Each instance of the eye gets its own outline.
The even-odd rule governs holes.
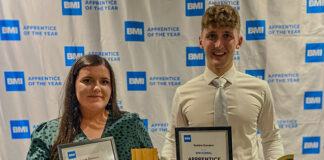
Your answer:
[[[101,83],[106,85],[110,84],[110,81],[108,79],[104,79],[104,81],[103,79]]]
[[[209,33],[208,35],[207,33],[207,37],[206,35],[207,39],[211,40],[215,40],[217,37],[218,36],[214,33]]]
[[[230,34],[228,33],[226,33],[222,36],[226,39],[232,39],[234,37]]]
[[[82,83],[88,84],[92,81],[88,78],[85,79],[84,80],[83,78]]]

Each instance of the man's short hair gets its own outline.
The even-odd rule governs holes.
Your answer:
[[[214,5],[210,7],[206,10],[206,11],[202,17],[201,26],[202,31],[204,30],[202,29],[208,28],[211,24],[212,26],[213,27],[228,27],[237,29],[238,33],[240,33],[240,16],[237,10],[231,6],[229,5]]]

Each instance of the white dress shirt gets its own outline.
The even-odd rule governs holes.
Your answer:
[[[224,87],[226,97],[228,122],[232,129],[232,138],[233,156],[234,160],[258,160],[257,129],[261,134],[264,157],[267,160],[274,160],[283,155],[283,148],[275,115],[272,96],[269,86],[265,81],[237,71],[234,66],[222,76],[227,82]],[[173,101],[172,112],[169,121],[169,128],[166,137],[165,143],[162,152],[162,159],[171,160],[176,159],[175,142],[175,127],[204,127],[213,126],[214,112],[214,97],[217,89],[210,83],[218,76],[206,67],[203,74],[189,81],[185,84],[177,88]]]

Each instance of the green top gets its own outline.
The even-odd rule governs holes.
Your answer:
[[[119,160],[131,160],[131,148],[153,148],[151,140],[148,133],[145,128],[144,124],[139,117],[137,113],[125,113],[121,118],[116,121],[113,121],[110,115],[109,115],[103,132],[101,138],[113,136],[115,143],[118,156]],[[50,150],[58,134],[60,119],[55,119],[50,121],[42,123],[38,128],[34,130],[31,136],[31,144],[26,158],[27,160],[36,159],[49,159],[50,155]],[[74,140],[74,142],[86,141],[88,139],[85,134],[81,131]]]

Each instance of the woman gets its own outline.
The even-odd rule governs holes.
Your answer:
[[[27,159],[58,159],[57,145],[88,140],[113,136],[115,141],[118,157],[122,160],[131,159],[131,148],[153,148],[152,143],[143,123],[136,113],[128,113],[120,111],[117,104],[115,78],[112,68],[108,62],[103,58],[97,55],[86,55],[76,61],[70,70],[65,85],[64,104],[63,117],[40,124],[38,128],[33,131],[32,135],[30,148],[27,155]]]

